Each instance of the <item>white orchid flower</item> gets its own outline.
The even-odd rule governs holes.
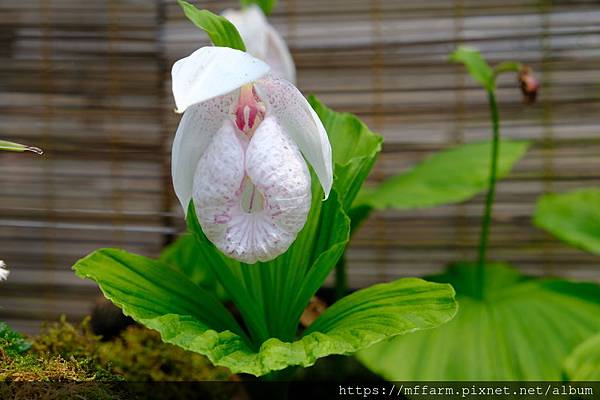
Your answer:
[[[287,80],[295,84],[296,75],[295,66],[289,50],[284,40],[276,30],[268,23],[267,19],[262,10],[259,6],[253,4],[241,10],[228,9],[223,12],[222,16],[228,19],[235,26],[246,45],[247,52],[254,56],[266,62],[271,68],[274,74]]]
[[[327,134],[321,122],[306,100],[294,85],[269,73],[270,69],[267,64],[245,52],[223,47],[204,47],[175,63],[172,70],[173,90],[177,111],[184,113],[177,130],[172,149],[172,173],[175,192],[185,212],[192,197],[197,216],[204,233],[222,252],[233,258],[248,263],[271,260],[286,251],[304,225],[311,205],[311,179],[306,162],[310,163],[321,184],[326,199],[333,182],[331,148]]]
[[[6,263],[5,265],[4,261],[0,260],[0,281],[6,280],[9,274],[9,270],[7,269],[6,268]]]

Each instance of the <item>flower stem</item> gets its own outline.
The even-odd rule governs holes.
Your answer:
[[[335,269],[335,301],[339,300],[346,295],[348,290],[347,285],[346,259],[345,254],[338,260]]]
[[[477,272],[477,285],[479,298],[483,298],[486,257],[489,239],[489,234],[494,200],[495,198],[498,158],[500,142],[499,121],[499,117],[497,104],[495,94],[493,90],[488,90],[488,99],[490,108],[493,131],[493,135],[491,155],[489,181],[489,185],[486,198],[484,215],[482,221],[478,255]]]

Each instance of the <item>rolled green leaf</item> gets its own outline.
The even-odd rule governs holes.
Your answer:
[[[245,45],[239,33],[233,24],[223,17],[215,14],[207,10],[201,10],[189,3],[183,0],[177,0],[187,18],[199,28],[205,31],[215,46],[228,47],[242,51],[246,51]]]
[[[37,154],[42,154],[43,152],[42,150],[36,147],[28,146],[17,143],[1,140],[0,141],[0,150],[4,151],[17,152],[23,152],[28,151],[33,152]]]
[[[537,203],[534,216],[534,222],[536,226],[547,231],[562,241],[594,254],[600,255],[600,189],[592,188],[583,188],[564,193],[554,194],[547,194],[540,197]]]
[[[495,380],[562,380],[563,361],[577,345],[600,330],[600,287],[596,284],[553,279],[537,279],[525,277],[507,265],[499,264],[486,265],[483,299],[477,299],[476,267],[470,264],[456,264],[444,274],[427,279],[452,284],[456,291],[459,304],[459,311],[453,320],[438,328],[396,338],[382,343],[359,353],[358,358],[371,370],[390,380],[470,380],[474,381]]]
[[[481,84],[486,90],[491,91],[495,90],[495,79],[493,70],[481,55],[477,49],[465,46],[459,46],[450,56],[450,61],[464,64],[467,70],[474,80]]]
[[[249,5],[255,4],[259,6],[261,8],[265,15],[269,15],[276,6],[278,2],[277,0],[241,0],[241,5],[244,7],[251,6]]]
[[[406,172],[390,178],[373,188],[363,189],[356,200],[354,206],[369,206],[376,209],[395,208],[402,209],[425,208],[460,202],[467,200],[487,188],[489,184],[489,176],[490,150],[491,142],[486,142],[466,144],[437,153],[420,163]],[[508,175],[515,163],[523,157],[529,146],[529,142],[504,140],[501,142],[498,166],[498,178]]]

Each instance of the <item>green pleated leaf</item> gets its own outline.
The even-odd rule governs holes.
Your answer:
[[[364,189],[355,201],[354,206],[368,206],[378,209],[392,208],[407,209],[432,207],[464,201],[486,189],[489,183],[489,168],[491,148],[491,141],[467,144],[446,150],[435,154],[404,173],[393,177],[372,188]],[[500,150],[498,162],[498,179],[508,175],[514,164],[523,157],[529,146],[529,142],[503,140],[500,145]]]
[[[534,216],[534,224],[549,232],[563,241],[592,253],[600,255],[600,189],[592,188],[585,188],[559,194],[547,194],[540,197],[537,204]]]
[[[211,296],[178,271],[160,262],[115,249],[101,249],[77,262],[74,268],[78,276],[95,280],[107,298],[121,308],[125,314],[146,326],[159,332],[164,341],[207,356],[214,364],[230,368],[234,374],[242,372],[259,376],[294,365],[311,366],[318,358],[333,354],[349,354],[391,336],[436,326],[450,319],[455,312],[454,292],[449,285],[436,284],[416,279],[404,279],[371,287],[347,297],[326,311],[300,339],[287,342],[274,338],[267,339],[258,347],[252,346],[226,309]]]
[[[251,6],[249,5],[255,4],[259,6],[261,8],[265,15],[269,15],[276,6],[278,2],[277,0],[240,0],[241,5],[244,7]]]
[[[309,96],[308,100],[311,105],[321,120],[328,134],[332,149],[332,155],[335,168],[335,183],[338,193],[343,194],[341,199],[345,210],[349,209],[376,160],[377,155],[381,150],[383,139],[380,135],[374,133],[358,118],[353,114],[335,112],[324,105],[314,96]]]
[[[188,277],[189,280],[212,293],[220,300],[227,300],[226,293],[210,269],[200,262],[201,259],[199,246],[194,236],[188,233],[182,235],[162,251],[159,257],[160,261],[178,270]]]
[[[474,80],[481,84],[486,90],[493,91],[495,87],[494,71],[485,60],[477,49],[465,46],[459,46],[450,56],[450,60],[454,62],[464,64],[467,70]]]
[[[585,341],[578,346],[574,350],[565,361],[565,372],[568,378],[572,381],[600,381],[600,332]]]
[[[33,152],[37,154],[42,154],[43,152],[42,150],[36,147],[34,147],[23,145],[18,143],[1,140],[0,141],[0,150],[2,151],[19,152],[23,152],[28,151]]]
[[[590,283],[580,283],[554,279],[535,279],[522,276],[515,270],[503,264],[491,264],[486,267],[485,296],[483,300],[476,298],[475,265],[459,264],[450,268],[447,273],[430,278],[434,281],[451,283],[456,290],[459,310],[455,318],[447,324],[435,329],[401,337],[384,342],[359,353],[358,358],[373,371],[390,380],[561,380],[564,360],[578,344],[600,330],[600,286]]]
[[[229,331],[243,336],[242,330],[227,309],[210,293],[192,282],[181,272],[159,261],[117,249],[105,248],[96,251],[77,261],[73,267],[78,277],[92,279],[98,283],[104,295],[126,313],[147,326],[149,322],[159,316],[170,314],[186,315],[196,319],[205,329],[209,327],[220,331]]]
[[[223,17],[215,14],[207,10],[201,10],[189,3],[183,0],[177,0],[187,18],[199,28],[205,31],[215,46],[228,47],[242,51],[246,51],[245,45],[239,33],[233,24]]]

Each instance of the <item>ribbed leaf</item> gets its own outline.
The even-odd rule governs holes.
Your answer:
[[[177,0],[187,18],[199,28],[205,31],[215,46],[228,47],[242,51],[246,51],[244,43],[239,33],[233,24],[223,17],[215,14],[207,10],[201,10],[189,3],[183,0]]]
[[[361,191],[353,206],[368,206],[379,209],[392,208],[407,209],[432,207],[466,200],[487,188],[489,179],[489,169],[491,142],[482,142],[463,145],[437,153],[417,165],[405,173],[392,177],[374,188]],[[502,178],[508,174],[516,162],[522,158],[529,146],[527,142],[505,140],[501,142],[498,164],[498,177]]]
[[[210,328],[222,331],[228,330],[243,336],[242,330],[225,307],[210,293],[193,283],[182,273],[158,261],[117,249],[106,248],[95,251],[77,262],[73,267],[78,277],[92,279],[98,283],[105,296],[118,306],[122,308],[124,312],[145,325],[147,321],[169,314],[185,315],[195,319],[206,329]]]
[[[450,59],[451,61],[464,64],[471,76],[487,90],[494,90],[495,84],[494,71],[483,58],[478,50],[467,46],[460,46],[451,54]]]
[[[446,274],[430,278],[439,282],[451,283],[457,292],[459,311],[453,320],[439,328],[398,338],[385,342],[359,353],[358,358],[373,371],[391,380],[560,380],[564,360],[578,343],[600,330],[600,286],[589,283],[579,283],[553,279],[528,279],[506,265],[496,264],[486,266],[485,298],[481,301],[475,297],[475,266],[462,264],[451,268]]]
[[[226,309],[202,289],[191,282],[184,275],[160,262],[114,249],[102,249],[77,262],[74,268],[78,276],[95,280],[107,298],[123,309],[123,312],[149,328],[157,330],[165,341],[205,355],[216,365],[230,368],[234,373],[243,372],[259,376],[292,365],[311,366],[318,358],[332,354],[349,354],[391,336],[436,326],[452,317],[456,308],[451,287],[415,279],[405,279],[359,291],[345,299],[322,315],[302,338],[290,343],[274,338],[267,339],[257,349],[250,345],[245,336]]]
[[[534,223],[539,227],[549,232],[565,242],[595,254],[600,254],[600,189],[592,188],[584,188],[561,194],[547,194],[540,197],[537,204],[534,217]]]
[[[346,212],[350,207],[372,167],[381,148],[383,138],[369,130],[367,126],[358,118],[352,114],[335,112],[324,105],[314,96],[309,96],[308,100],[326,128],[332,148],[332,154],[335,167],[335,184],[339,193],[343,194],[341,199]]]
[[[575,348],[565,362],[565,373],[571,381],[591,381],[600,382],[600,332],[585,341]]]
[[[162,251],[159,257],[160,261],[178,270],[188,277],[189,280],[212,293],[220,300],[227,300],[226,293],[210,269],[201,263],[201,251],[195,238],[192,234],[187,233],[182,235]]]

